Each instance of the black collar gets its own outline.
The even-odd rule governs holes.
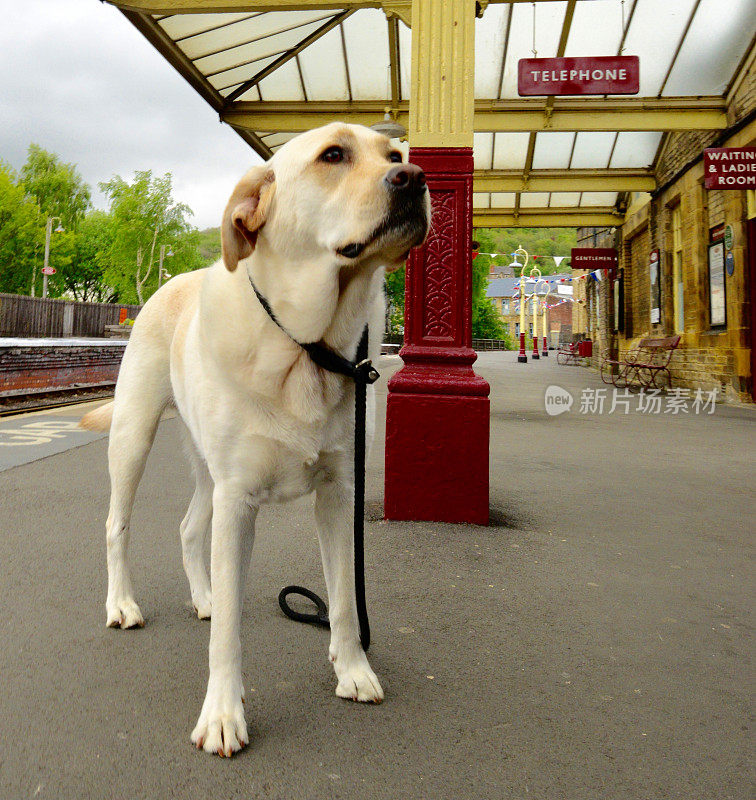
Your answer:
[[[357,383],[370,384],[374,383],[380,376],[367,357],[368,343],[368,325],[364,328],[358,347],[356,361],[351,361],[321,342],[302,343],[297,340],[279,321],[266,298],[258,290],[251,276],[247,273],[252,288],[258,300],[269,317],[276,325],[282,331],[301,348],[307,352],[311,360],[318,366],[328,371],[349,377]]]

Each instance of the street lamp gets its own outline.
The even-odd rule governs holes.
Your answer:
[[[540,356],[537,341],[537,329],[538,313],[539,295],[538,288],[542,282],[540,270],[533,268],[530,273],[530,277],[526,283],[526,292],[528,296],[532,298],[532,307],[533,341],[532,360],[539,360]],[[535,272],[536,277],[533,277]]]
[[[525,349],[525,336],[524,332],[525,316],[526,286],[531,282],[525,280],[525,271],[529,258],[527,251],[519,245],[517,249],[512,255],[513,260],[510,266],[513,270],[518,267],[521,267],[519,300],[520,302],[520,349],[518,355],[518,363],[527,363],[527,357]],[[517,259],[518,254],[522,255],[524,258],[522,265]],[[532,283],[531,289],[536,284]]]
[[[163,245],[160,246],[159,258],[158,281],[158,289],[160,288],[163,278],[167,280],[172,276],[165,272],[164,271],[163,267],[164,257],[172,257],[174,254],[170,245]]]
[[[520,351],[518,357],[518,362],[523,363],[527,363],[527,357],[525,349],[525,311],[528,300],[532,298],[533,304],[533,319],[535,325],[536,292],[536,288],[541,276],[540,270],[536,268],[531,269],[527,280],[524,280],[524,275],[525,269],[523,265],[520,283],[521,288],[520,293]],[[539,356],[535,346],[531,357],[537,360]]]
[[[547,298],[551,290],[551,285],[546,279],[539,282],[536,292],[541,301],[541,312],[543,320],[543,349],[541,354],[544,358],[548,356],[547,325]],[[537,327],[534,320],[534,341],[537,337]]]
[[[55,230],[56,233],[65,232],[62,226],[60,217],[55,216],[47,218],[46,227],[45,252],[44,256],[43,275],[43,280],[42,297],[46,298],[48,294],[48,276],[50,271],[49,260],[51,237],[53,230],[53,221],[57,219],[59,223]]]

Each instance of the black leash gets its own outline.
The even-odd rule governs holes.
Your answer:
[[[270,318],[286,335],[307,352],[314,364],[328,371],[349,377],[355,384],[354,471],[354,560],[356,601],[361,643],[364,651],[368,650],[370,642],[370,631],[365,596],[364,563],[364,508],[366,443],[365,439],[366,417],[366,388],[380,377],[368,357],[368,325],[363,330],[354,361],[350,361],[321,342],[301,343],[287,331],[277,318],[266,298],[259,292],[250,275],[249,280],[257,298]],[[290,585],[283,588],[277,599],[284,614],[295,621],[319,624],[330,628],[327,606],[318,595],[305,587]],[[317,610],[313,613],[297,612],[288,605],[287,598],[290,594],[301,595],[313,602]]]

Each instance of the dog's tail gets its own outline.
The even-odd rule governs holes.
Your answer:
[[[111,425],[113,415],[114,403],[112,401],[104,405],[98,407],[85,414],[79,422],[79,427],[86,430],[97,431],[108,431]]]

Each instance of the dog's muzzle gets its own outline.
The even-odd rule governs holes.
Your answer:
[[[337,250],[338,254],[346,258],[357,259],[369,245],[380,240],[395,239],[406,243],[407,250],[424,242],[430,224],[427,218],[426,197],[428,190],[425,174],[418,165],[401,163],[389,169],[383,179],[389,194],[389,212],[384,220],[365,242],[351,243]]]

